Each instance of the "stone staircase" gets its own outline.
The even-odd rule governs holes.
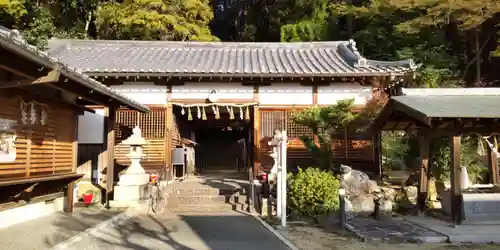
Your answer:
[[[247,188],[248,184],[243,184],[235,182],[227,181],[218,178],[214,179],[206,179],[202,177],[191,177],[183,182],[173,184],[169,190],[167,200],[167,210],[176,213],[190,212],[188,213],[199,212],[217,212],[240,211],[247,211],[248,207],[247,192]]]

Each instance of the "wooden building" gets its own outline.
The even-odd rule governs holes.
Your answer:
[[[440,89],[402,89],[402,95],[392,97],[371,126],[371,132],[376,133],[383,131],[401,131],[418,136],[420,157],[417,206],[420,215],[425,214],[428,200],[429,180],[432,175],[431,143],[437,138],[449,137],[451,159],[450,166],[451,188],[441,195],[441,201],[443,209],[449,208],[453,224],[497,224],[500,219],[500,196],[497,188],[500,183],[500,173],[498,167],[498,149],[487,147],[488,169],[489,182],[492,186],[481,188],[463,188],[461,181],[462,167],[468,168],[461,160],[461,136],[466,135],[478,136],[480,140],[491,141],[490,137],[496,137],[500,131],[498,120],[500,116],[500,110],[496,107],[500,100],[500,88],[444,88]]]
[[[354,98],[356,106],[360,109],[375,94],[402,79],[412,79],[416,66],[412,60],[389,62],[365,59],[358,51],[354,41],[287,43],[210,43],[200,42],[52,40],[49,46],[51,55],[101,81],[105,84],[139,102],[148,105],[153,111],[147,115],[127,110],[119,110],[116,120],[123,132],[138,123],[150,143],[146,147],[146,158],[143,162],[147,170],[159,169],[172,163],[171,149],[180,144],[182,137],[198,142],[196,150],[197,167],[202,169],[235,168],[242,163],[252,167],[256,163],[269,163],[267,141],[273,134],[275,129],[287,129],[290,140],[288,167],[315,165],[315,163],[298,137],[311,133],[308,129],[297,125],[289,118],[294,108],[299,109],[312,106],[333,104],[342,99]],[[343,133],[336,138],[335,157],[336,162],[346,163],[371,172],[378,172],[377,146],[374,146],[373,139],[353,134]],[[115,158],[126,165],[121,146],[117,146]],[[118,135],[117,141],[125,137]],[[91,131],[91,127],[83,129]]]
[[[124,107],[140,111],[148,111],[147,107],[72,69],[23,40],[19,33],[0,26],[0,228],[45,215],[63,209],[71,213],[73,206],[73,183],[81,177],[77,172],[77,139],[78,115],[86,109],[85,105],[92,103],[108,107]]]

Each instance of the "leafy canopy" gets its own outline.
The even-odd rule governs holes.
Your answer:
[[[312,132],[313,136],[301,135],[301,139],[305,146],[315,157],[319,162],[322,168],[328,170],[332,169],[333,150],[332,139],[331,139],[334,134],[347,127],[357,116],[352,111],[354,101],[353,99],[339,100],[336,104],[325,106],[315,106],[299,111],[294,111],[292,118],[294,122],[300,125],[308,127]]]
[[[97,20],[96,20],[99,37],[103,39],[127,39],[150,40],[172,40],[185,41],[189,40],[204,41],[208,41],[219,40],[210,33],[209,24],[213,18],[213,14],[208,0],[127,0],[122,2],[111,2],[101,5],[97,12]]]

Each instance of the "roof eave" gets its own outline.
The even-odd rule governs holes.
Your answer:
[[[349,77],[360,77],[367,76],[365,77],[378,76],[403,76],[414,72],[414,70],[395,71],[379,72],[371,72],[367,73],[359,72],[346,73],[318,74],[307,73],[303,74],[290,74],[282,73],[262,74],[240,73],[226,73],[204,72],[197,73],[171,72],[148,72],[126,71],[88,71],[84,70],[85,74],[95,77],[148,77],[203,77],[244,78],[306,78]]]
[[[52,69],[60,71],[64,75],[74,81],[90,89],[91,89],[118,101],[122,105],[130,107],[141,112],[149,112],[150,110],[147,106],[132,102],[128,100],[122,96],[117,95],[111,91],[107,91],[106,89],[90,83],[82,78],[82,76],[78,76],[76,73],[71,71],[56,61],[51,61],[49,57],[45,57],[41,55],[35,54],[37,52],[31,50],[28,48],[23,48],[16,44],[4,38],[0,37],[0,41],[6,41],[0,44],[5,48],[23,56],[39,64]],[[89,78],[90,80],[95,81],[95,80]],[[42,51],[38,51],[42,53]]]

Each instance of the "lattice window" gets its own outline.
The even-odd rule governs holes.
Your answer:
[[[278,129],[282,130],[286,128],[286,118],[285,120],[286,115],[284,111],[263,111],[262,110],[260,120],[261,118],[261,136],[262,138],[266,137],[270,137],[274,136],[274,132],[277,128]]]
[[[142,131],[142,136],[146,138],[164,138],[165,134],[165,109],[153,109],[148,113],[140,113],[139,118],[139,125]]]
[[[132,130],[138,123],[138,112],[136,111],[124,109],[121,109],[116,111],[116,137],[117,143],[125,139],[132,134]]]
[[[293,121],[292,116],[293,112],[289,111],[291,112],[287,112],[287,125],[286,123],[287,136],[290,138],[298,138],[305,135],[309,136],[313,135],[311,130],[307,127],[302,125],[297,124]]]
[[[148,113],[140,113],[136,111],[124,109],[118,110],[116,116],[116,127],[117,125],[116,136],[117,142],[125,139],[132,134],[132,130],[137,124],[141,128],[142,136],[149,139],[160,138],[164,138],[165,134],[165,110],[162,108],[156,108],[158,109],[153,109]]]

